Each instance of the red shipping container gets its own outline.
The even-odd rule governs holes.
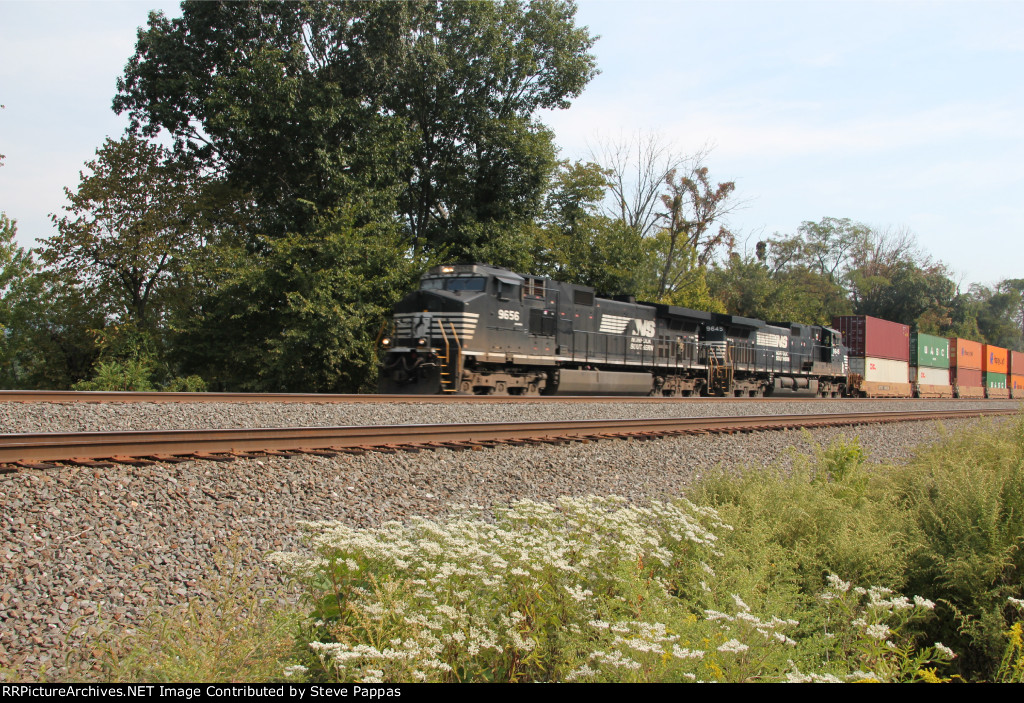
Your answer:
[[[982,371],[1003,374],[1008,374],[1008,354],[1006,349],[987,344],[982,344]]]
[[[867,316],[840,316],[833,318],[832,326],[843,334],[843,343],[848,347],[850,356],[861,357],[872,357],[910,362],[910,328],[905,325]]]
[[[953,383],[962,387],[977,387],[979,388],[984,386],[983,382],[982,371],[978,369],[963,368],[957,367],[951,371],[951,378]]]
[[[982,347],[981,343],[976,342],[959,338],[950,338],[951,350],[950,348],[951,356],[950,361],[952,366],[981,371],[982,367]]]
[[[1009,351],[1009,369],[1008,373],[1013,375],[1024,376],[1024,353],[1015,351]]]

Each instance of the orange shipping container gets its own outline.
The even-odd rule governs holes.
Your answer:
[[[982,346],[980,343],[959,338],[950,338],[951,350],[951,356],[950,361],[952,366],[965,369],[969,369],[982,370]]]
[[[982,345],[982,369],[984,372],[1005,374],[1008,373],[1008,353],[1006,349],[987,344]]]

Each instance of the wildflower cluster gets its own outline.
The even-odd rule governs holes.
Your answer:
[[[936,605],[931,601],[916,595],[911,599],[881,587],[857,588],[833,574],[828,577],[827,587],[820,599],[826,604],[831,628],[826,634],[834,643],[833,652],[838,661],[845,661],[857,668],[846,675],[847,680],[861,680],[890,682],[939,681],[935,667],[955,659],[955,652],[938,641],[931,646],[918,647],[908,633],[908,624],[930,618]],[[803,676],[793,666],[794,677]]]
[[[636,618],[665,608],[674,595],[688,588],[687,575],[701,573],[700,564],[716,555],[716,530],[726,529],[713,510],[698,508],[685,501],[631,507],[621,498],[565,498],[554,504],[523,501],[488,515],[471,508],[445,524],[417,518],[408,527],[392,521],[377,529],[357,530],[338,523],[304,524],[313,555],[280,554],[273,558],[306,581],[316,604],[316,641],[309,644],[324,677],[344,681],[501,681],[605,678],[597,672],[649,672],[666,657],[685,662],[694,657],[663,624]]]

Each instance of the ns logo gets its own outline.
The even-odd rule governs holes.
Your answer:
[[[653,338],[655,335],[655,320],[645,320],[634,317],[633,321],[635,325],[635,335],[644,337]]]

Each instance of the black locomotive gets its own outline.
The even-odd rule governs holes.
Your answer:
[[[767,323],[760,320],[658,304],[637,303],[631,298],[599,298],[591,288],[478,264],[435,267],[422,277],[420,288],[397,304],[390,334],[382,336],[381,393],[532,395],[621,395],[758,397],[768,395],[837,397],[844,393],[849,366],[841,334],[831,328],[793,323]]]

